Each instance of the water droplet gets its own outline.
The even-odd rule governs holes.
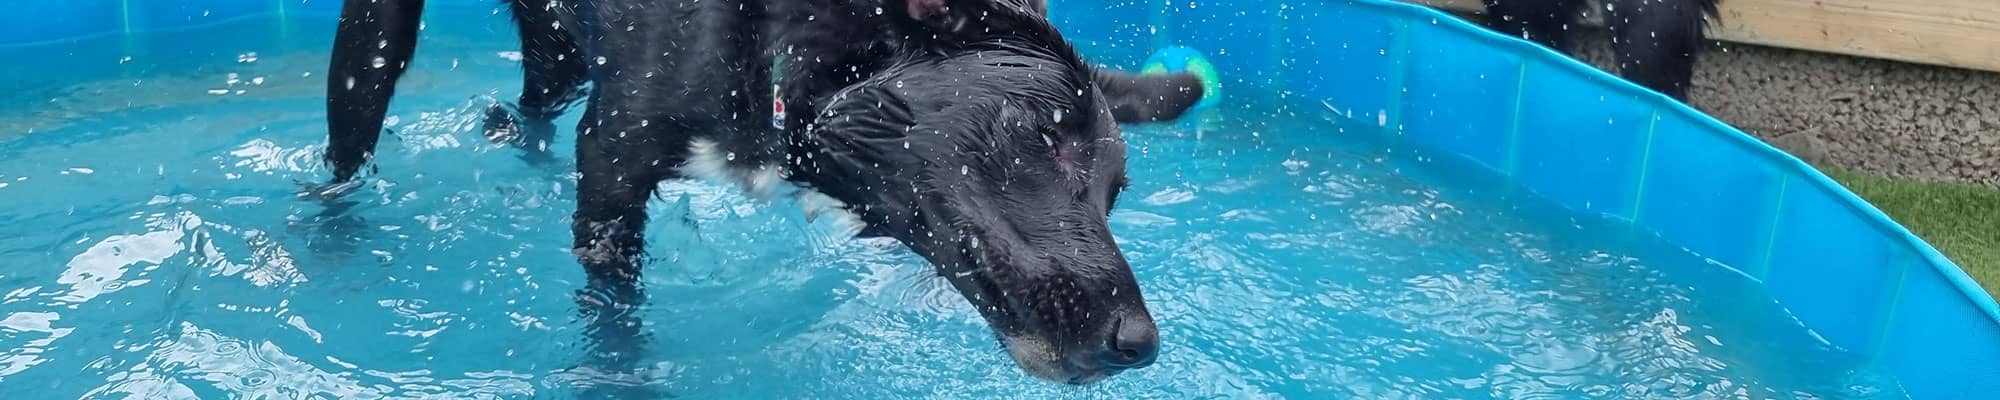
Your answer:
[[[379,56],[372,59],[371,62],[372,67],[377,68],[382,68],[386,66],[387,62],[385,58]]]
[[[607,58],[603,56],[599,56],[595,58],[595,62],[599,65],[603,65],[607,63]]]

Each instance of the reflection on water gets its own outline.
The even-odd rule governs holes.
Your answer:
[[[421,65],[459,65],[413,74],[379,158],[380,172],[351,187],[326,188],[316,157],[323,134],[317,94],[249,91],[242,99],[203,97],[205,76],[158,76],[131,91],[202,98],[123,109],[71,98],[57,105],[85,111],[31,134],[0,134],[0,293],[0,398],[383,398],[812,397],[1397,398],[1874,398],[1903,396],[1894,382],[1859,358],[1825,346],[1748,281],[1614,223],[1557,213],[1449,162],[1426,163],[1348,137],[1317,119],[1272,116],[1251,106],[1211,119],[1199,135],[1188,126],[1134,127],[1131,193],[1110,218],[1161,326],[1165,348],[1157,364],[1084,389],[1041,384],[1018,371],[965,301],[916,257],[892,241],[848,238],[828,219],[809,220],[794,203],[761,204],[714,183],[670,182],[654,202],[644,287],[588,283],[568,250],[574,177],[567,156],[539,166],[474,131],[488,95],[516,86],[515,61],[493,56],[510,44],[461,40],[427,47]],[[310,84],[314,55],[267,51],[234,72],[266,79],[261,88]],[[574,151],[559,139],[553,155]]]

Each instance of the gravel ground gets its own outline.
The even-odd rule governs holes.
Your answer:
[[[1697,68],[1691,102],[1697,108],[1819,166],[1840,168],[1894,177],[1965,182],[2000,188],[2000,73],[1968,70],[1733,43],[1712,45]],[[1611,59],[1607,37],[1601,33],[1581,42],[1584,58],[1602,67]]]

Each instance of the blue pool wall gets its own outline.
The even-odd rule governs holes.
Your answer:
[[[1753,279],[1824,340],[1882,364],[1917,398],[1981,398],[2000,392],[2000,307],[1956,265],[1880,212],[1806,164],[1689,107],[1533,44],[1487,31],[1442,12],[1409,4],[1376,0],[1093,1],[1051,0],[1051,17],[1097,63],[1136,67],[1152,50],[1180,44],[1206,51],[1229,87],[1266,87],[1276,91],[1224,90],[1231,96],[1282,96],[1287,102],[1322,105],[1332,123],[1378,128],[1383,138],[1490,169],[1529,191],[1578,212],[1631,221],[1638,227]],[[0,48],[57,45],[89,39],[188,29],[250,18],[287,17],[272,29],[329,30],[341,4],[335,0],[77,0],[12,4],[0,20]],[[427,17],[492,12],[500,4],[485,0],[431,0]]]

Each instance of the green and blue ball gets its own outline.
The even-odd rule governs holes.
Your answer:
[[[1174,46],[1157,51],[1149,57],[1141,71],[1141,74],[1152,74],[1185,72],[1196,76],[1203,84],[1203,97],[1192,107],[1196,110],[1211,109],[1220,101],[1221,95],[1220,80],[1215,67],[1198,51],[1184,46]]]

